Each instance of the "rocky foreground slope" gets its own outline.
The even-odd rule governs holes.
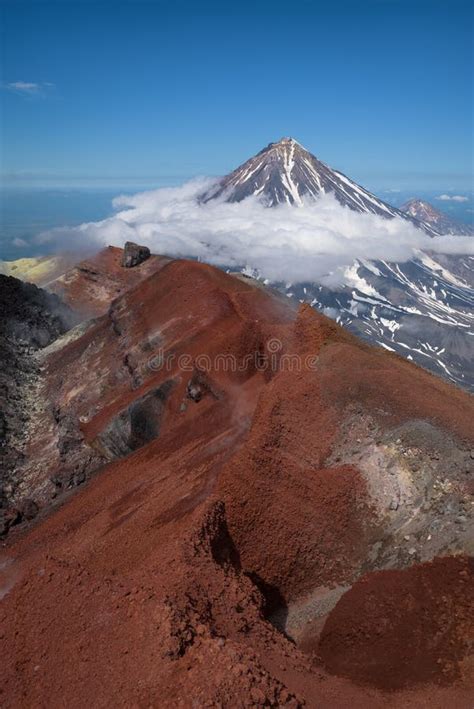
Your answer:
[[[18,467],[24,463],[23,449],[27,444],[25,424],[34,417],[36,405],[36,394],[41,384],[40,366],[35,355],[38,350],[47,346],[65,332],[75,323],[76,315],[58,297],[32,285],[11,277],[0,275],[0,431],[1,453],[0,482],[0,536],[13,523],[21,521],[22,517],[31,518],[35,516],[37,509],[36,503],[23,494],[20,505],[11,510],[10,501],[15,498],[20,478]]]
[[[474,687],[472,649],[474,579],[472,558],[473,400],[469,395],[393,354],[363,343],[308,306],[300,306],[244,277],[236,277],[199,263],[154,257],[125,270],[120,249],[108,249],[61,278],[61,296],[90,317],[34,355],[42,368],[35,415],[25,422],[28,433],[13,506],[29,496],[40,509],[34,525],[15,525],[4,542],[0,559],[2,706],[112,706],[201,707],[278,706],[296,707],[471,706]]]

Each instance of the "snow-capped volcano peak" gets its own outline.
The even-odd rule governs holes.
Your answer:
[[[273,142],[221,180],[201,197],[202,201],[207,202],[212,199],[219,198],[229,202],[239,202],[250,196],[257,196],[266,206],[274,206],[284,203],[300,205],[309,200],[313,200],[323,194],[333,194],[340,204],[358,212],[376,214],[388,218],[397,216],[414,221],[432,235],[437,232],[420,224],[410,216],[384,202],[338,171],[331,168],[308,151],[292,137],[284,137],[277,142]]]
[[[282,137],[279,141],[269,145],[279,146],[292,145],[297,145],[301,147],[302,147],[300,143],[293,138],[291,137]]]
[[[221,197],[230,202],[239,202],[250,196],[259,196],[262,202],[271,207],[281,203],[301,204],[305,195],[316,196],[325,190],[310,162],[313,156],[291,137],[283,137],[277,142],[272,143],[220,181],[217,185],[203,196],[203,202],[214,198]]]

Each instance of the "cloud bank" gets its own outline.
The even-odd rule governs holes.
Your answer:
[[[468,202],[469,198],[465,196],[461,195],[456,195],[442,194],[435,198],[441,201],[451,201],[461,203]]]
[[[265,207],[255,198],[251,197],[239,203],[228,203],[216,200],[201,204],[198,198],[213,182],[201,178],[177,188],[165,188],[116,198],[113,202],[116,214],[99,222],[84,223],[76,227],[52,230],[37,237],[41,243],[54,242],[59,249],[66,250],[81,247],[88,249],[111,245],[122,246],[128,240],[149,246],[152,252],[177,257],[195,258],[222,267],[236,269],[247,266],[258,270],[263,277],[271,280],[316,281],[333,285],[342,277],[343,270],[357,259],[382,260],[400,262],[412,259],[418,249],[448,253],[474,253],[474,240],[469,237],[439,237],[432,239],[404,219],[396,218],[389,220],[370,214],[360,214],[340,205],[332,195],[323,195],[318,200],[299,207],[284,204],[270,208]]]
[[[14,82],[8,82],[3,84],[3,88],[23,96],[32,97],[38,97],[43,96],[55,86],[49,82],[36,82],[16,81]]]

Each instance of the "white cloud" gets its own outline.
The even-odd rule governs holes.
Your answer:
[[[451,253],[473,253],[474,241],[468,237],[431,238],[403,218],[386,219],[370,214],[360,214],[341,206],[332,195],[325,195],[301,207],[286,204],[271,208],[264,207],[256,198],[251,197],[240,203],[216,201],[200,204],[197,198],[212,181],[202,179],[190,182],[178,188],[168,188],[117,197],[113,203],[117,211],[112,217],[99,222],[86,223],[73,228],[55,229],[40,235],[39,242],[54,241],[60,249],[66,250],[81,245],[86,248],[114,245],[121,246],[128,240],[149,246],[153,253],[195,258],[223,267],[237,268],[247,264],[258,269],[263,277],[276,280],[336,282],[342,269],[357,259],[382,259],[397,262],[409,260],[419,248]]]
[[[469,198],[465,196],[459,195],[454,195],[442,194],[435,198],[441,201],[451,201],[461,203],[470,201],[469,200]]]
[[[28,242],[21,238],[17,238],[19,237],[13,239],[12,243],[15,247],[22,248],[28,246]]]
[[[34,82],[16,81],[16,82],[3,83],[3,88],[24,96],[34,97],[37,96],[44,96],[46,92],[55,87],[51,82]]]

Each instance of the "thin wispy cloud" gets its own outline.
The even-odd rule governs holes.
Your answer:
[[[21,238],[18,237],[13,239],[13,245],[18,248],[23,248],[28,246],[28,242],[25,240]]]
[[[465,196],[461,195],[456,195],[442,194],[435,198],[441,201],[450,201],[460,203],[468,202],[469,198]]]
[[[473,253],[474,244],[471,237],[429,237],[406,220],[400,218],[386,219],[373,214],[360,214],[340,205],[331,194],[323,195],[316,201],[309,202],[302,207],[284,204],[271,208],[264,207],[256,197],[250,197],[240,203],[229,203],[216,200],[202,204],[198,196],[210,188],[211,181],[202,179],[190,182],[178,188],[167,188],[118,197],[113,202],[116,213],[107,219],[74,227],[55,229],[39,235],[39,243],[54,242],[59,250],[81,245],[85,248],[99,248],[109,244],[121,247],[128,240],[149,246],[152,252],[178,257],[192,257],[223,267],[237,268],[247,265],[258,270],[262,276],[271,280],[312,281],[333,284],[342,278],[343,270],[356,259],[380,259],[401,262],[411,259],[419,249],[451,253]]]
[[[12,82],[7,82],[2,85],[5,90],[27,97],[43,97],[54,88],[54,84],[50,82],[37,82],[16,81]]]

